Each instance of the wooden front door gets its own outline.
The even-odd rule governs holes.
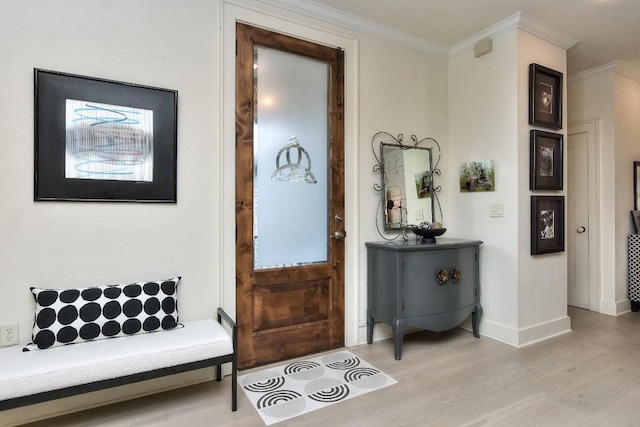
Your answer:
[[[239,367],[247,368],[344,346],[344,178],[343,51],[238,23],[236,27],[237,48],[236,63],[236,264],[236,300],[238,329]]]

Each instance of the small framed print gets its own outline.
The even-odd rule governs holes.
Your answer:
[[[177,91],[39,69],[34,69],[35,98],[35,154],[34,201],[122,201],[176,203],[177,113]]]
[[[564,196],[531,196],[531,255],[536,255],[564,251]]]
[[[529,124],[554,129],[562,129],[562,103],[563,81],[563,74],[559,72],[545,67],[538,64],[530,64],[529,69]]]
[[[530,130],[530,190],[563,190],[563,135],[539,130]]]

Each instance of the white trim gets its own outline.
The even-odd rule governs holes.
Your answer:
[[[571,319],[567,316],[563,316],[563,317],[545,322],[525,328],[523,328],[518,331],[519,337],[518,347],[520,348],[546,340],[572,331],[571,326]]]
[[[571,319],[567,315],[563,317],[521,329],[516,329],[487,320],[482,319],[481,326],[481,335],[517,348],[523,347],[555,337],[572,331],[571,326]]]
[[[618,60],[596,67],[574,74],[569,77],[569,82],[576,82],[591,78],[609,74],[614,72],[634,80],[640,82],[640,70],[630,65],[624,61]]]
[[[540,20],[523,12],[519,12],[520,18],[520,22],[518,26],[520,29],[567,50],[572,47],[580,41],[581,39],[552,27]]]
[[[612,316],[618,316],[626,313],[630,311],[630,302],[628,299],[619,301],[614,301],[601,299],[600,304],[601,309],[600,313],[605,314]]]
[[[466,39],[452,46],[449,51],[449,59],[455,58],[467,51],[472,50],[477,42],[488,37],[492,39],[516,29],[520,29],[565,49],[568,49],[577,43],[579,39],[555,29],[543,22],[523,12],[519,12],[511,16]]]
[[[391,27],[386,26],[358,16],[307,0],[257,0],[262,3],[283,9],[327,23],[389,41],[445,59],[451,59],[470,49],[480,40],[486,38],[494,38],[512,30],[518,28],[568,50],[580,40],[571,35],[553,28],[542,21],[523,12],[519,12],[449,48],[445,46]],[[224,0],[233,2],[238,0]]]
[[[257,0],[263,3],[274,6],[344,28],[379,38],[412,48],[416,50],[446,59],[450,56],[448,47],[372,21],[358,16],[307,0]]]

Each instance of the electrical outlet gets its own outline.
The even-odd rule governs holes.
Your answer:
[[[424,216],[423,209],[417,209],[415,212],[415,219],[418,220],[423,220],[424,218]]]
[[[19,343],[19,330],[17,322],[16,324],[8,324],[0,325],[0,347],[16,345]]]

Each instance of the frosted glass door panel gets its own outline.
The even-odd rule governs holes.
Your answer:
[[[328,262],[328,126],[328,87],[329,69],[328,64],[303,57],[256,46],[254,71],[256,96],[254,136],[254,269],[260,269]]]

